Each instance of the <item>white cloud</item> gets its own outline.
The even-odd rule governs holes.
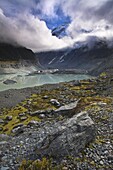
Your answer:
[[[16,0],[12,2],[8,0],[0,0],[0,8],[1,6],[0,15],[0,41],[10,42],[19,44],[30,48],[35,51],[40,51],[56,49],[64,48],[68,46],[72,46],[76,41],[84,41],[88,39],[88,35],[90,37],[96,36],[101,38],[105,37],[109,39],[113,38],[113,0],[94,0],[96,1],[88,0],[34,0],[30,1],[26,0]],[[58,8],[62,9],[63,13],[71,18],[71,22],[67,30],[67,35],[61,39],[59,39],[51,34],[51,30],[48,29],[46,23],[38,18],[41,14],[42,18],[47,17],[53,19],[59,15],[56,12]],[[38,16],[34,16],[31,12],[32,8],[36,11],[40,10],[40,14]],[[81,31],[86,29],[86,32]]]
[[[42,15],[44,15],[50,17],[57,17],[56,10],[56,8],[60,5],[61,1],[62,0],[42,0],[44,1],[41,0],[40,1],[37,5],[36,7],[38,11],[38,9],[41,10]]]
[[[0,33],[0,37],[1,41],[4,41],[16,43],[27,47],[30,48],[35,51],[39,51],[64,48],[68,45],[64,42],[64,41],[54,36],[52,36],[51,30],[48,29],[45,22],[44,21],[40,21],[38,18],[33,16],[34,15],[24,13],[24,14],[19,15],[18,18],[12,18],[6,17],[3,13],[1,9],[0,11],[0,28],[1,32]]]
[[[62,8],[65,14],[65,15],[69,15],[71,17],[72,21],[67,29],[67,35],[71,37],[73,42],[79,41],[83,41],[87,40],[88,36],[96,36],[100,38],[104,38],[109,39],[113,38],[113,17],[112,19],[113,13],[113,1],[111,0],[96,0],[94,1],[90,0],[86,1],[82,0],[71,0],[69,1],[63,0]],[[85,31],[83,32],[82,30],[86,30],[86,33]],[[109,29],[106,29],[107,28]]]

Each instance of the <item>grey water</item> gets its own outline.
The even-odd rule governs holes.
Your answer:
[[[63,82],[68,82],[74,80],[79,80],[88,79],[92,77],[88,75],[72,74],[39,74],[31,76],[27,76],[23,74],[24,75],[10,74],[3,74],[5,75],[0,75],[0,91],[2,91],[10,89],[19,89],[23,88],[30,87],[38,86],[46,84],[53,84]],[[3,83],[3,82],[7,80],[8,79],[13,80],[17,82],[18,83],[13,84],[9,84],[7,85]]]

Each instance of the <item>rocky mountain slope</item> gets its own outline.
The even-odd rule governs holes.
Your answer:
[[[64,24],[60,26],[53,29],[52,31],[52,35],[57,37],[60,38],[64,37],[66,34],[67,36],[66,31],[66,30],[69,25],[70,24]]]
[[[35,55],[32,50],[28,49],[24,47],[11,45],[12,44],[0,43],[0,73],[12,73],[21,68],[24,68],[25,69],[29,67],[39,67],[39,65],[38,60],[37,60]]]
[[[88,47],[88,45],[87,44],[79,46],[79,47],[71,49],[66,49],[58,51],[53,51],[38,53],[37,56],[41,64],[46,68],[50,68],[67,69],[76,69],[87,70],[90,74],[97,75],[102,72],[113,67],[113,47],[108,47],[107,43],[104,41],[97,41],[93,47]]]

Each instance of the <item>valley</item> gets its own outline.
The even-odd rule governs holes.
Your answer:
[[[113,49],[108,47],[105,42],[99,42],[101,41],[95,43],[94,47],[90,48],[86,45],[79,48],[69,49],[39,53],[34,53],[26,49],[21,54],[21,46],[17,51],[17,47],[10,47],[13,53],[13,57],[9,59],[5,58],[5,60],[1,59],[0,64],[0,148],[1,152],[0,156],[1,162],[1,169],[18,170],[28,170],[36,167],[40,169],[48,170],[61,169],[59,170],[78,169],[88,169],[97,170],[112,169],[113,162],[112,157],[113,144],[112,140],[113,136],[113,125],[112,120],[113,116],[112,112],[113,98],[113,71],[112,67],[113,53]],[[13,59],[18,55],[18,59]],[[12,48],[16,48],[15,52]]]
[[[0,0],[0,170],[113,170],[113,0],[47,0]]]

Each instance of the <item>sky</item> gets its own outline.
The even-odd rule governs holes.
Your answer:
[[[24,46],[31,49],[35,52],[62,49],[62,48],[71,47],[79,41],[92,41],[96,37],[105,39],[109,41],[113,41],[113,0],[54,0],[0,0],[0,42],[5,42],[14,44]],[[68,22],[68,26],[66,29],[66,34],[64,37],[60,38],[52,35],[52,29]]]

